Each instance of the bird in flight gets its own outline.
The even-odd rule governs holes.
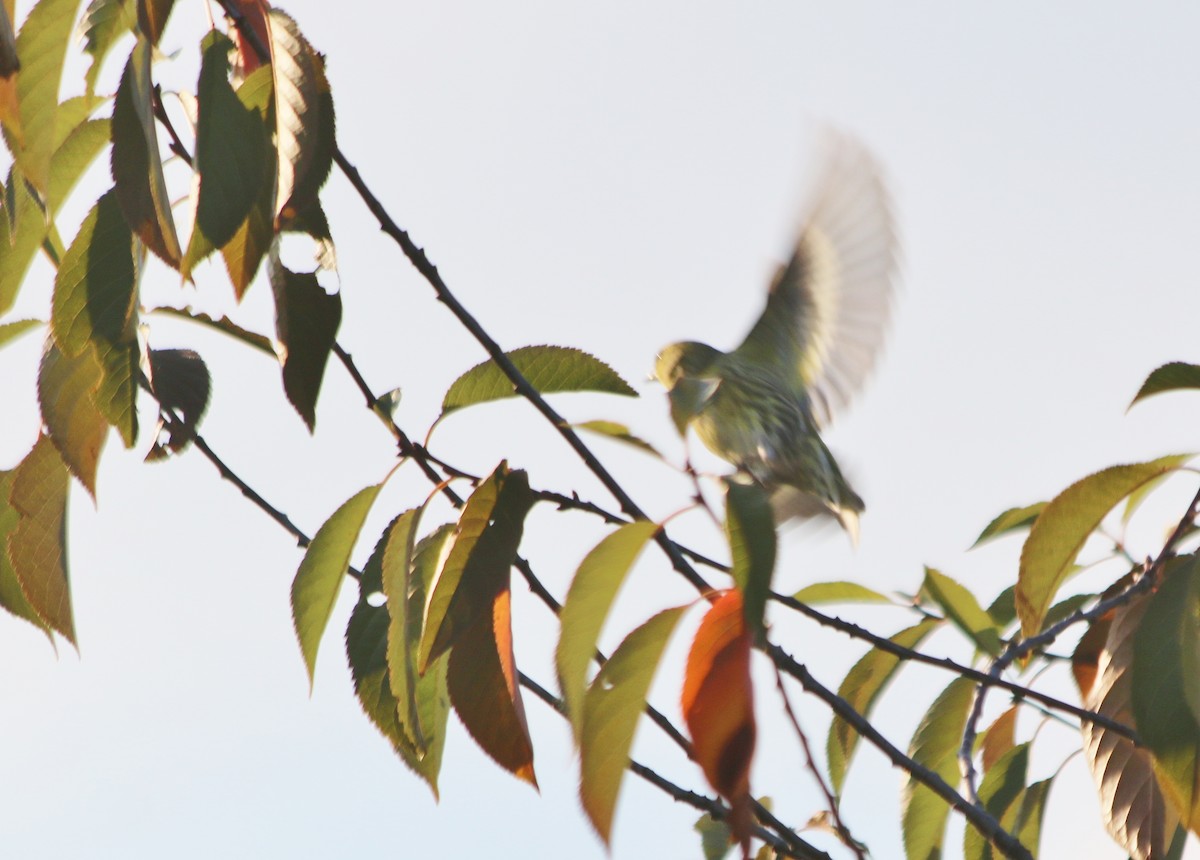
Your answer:
[[[897,251],[891,204],[876,161],[861,143],[842,135],[831,135],[823,155],[811,201],[789,261],[778,270],[769,288],[765,309],[741,344],[729,353],[695,341],[673,343],[658,354],[654,376],[668,391],[672,419],[682,436],[692,426],[705,446],[770,492],[777,521],[826,513],[835,517],[856,542],[863,500],[852,488],[819,434],[860,388],[876,362],[888,323],[893,298]]]

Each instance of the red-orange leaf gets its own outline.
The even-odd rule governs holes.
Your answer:
[[[730,803],[733,811],[731,822],[734,838],[742,844],[744,854],[748,855],[750,816],[749,774],[756,738],[750,663],[751,637],[744,624],[742,594],[735,589],[727,592],[708,610],[697,632],[688,656],[681,703],[684,716],[694,747],[693,754],[711,785]]]
[[[533,750],[518,682],[512,638],[510,590],[505,588],[494,598],[492,614],[476,618],[473,624],[463,631],[450,654],[447,680],[451,702],[468,731],[485,752],[511,773],[537,787],[533,763]]]

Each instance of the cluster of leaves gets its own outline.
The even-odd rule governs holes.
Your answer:
[[[337,262],[320,195],[337,153],[332,95],[323,61],[291,18],[260,0],[221,2],[238,26],[204,35],[195,98],[183,98],[184,133],[173,122],[152,73],[171,0],[92,0],[83,16],[84,51],[92,58],[79,94],[59,102],[61,78],[80,0],[40,0],[16,33],[12,0],[0,0],[0,122],[12,161],[0,197],[0,344],[34,330],[46,333],[36,384],[42,424],[36,443],[15,469],[0,474],[0,607],[43,630],[75,642],[66,553],[66,507],[72,476],[95,497],[97,465],[111,427],[129,448],[139,439],[137,400],[145,392],[158,404],[159,421],[146,459],[164,460],[195,442],[212,386],[203,359],[188,349],[151,347],[140,332],[144,313],[169,313],[211,326],[279,359],[286,396],[310,430],[342,314],[341,297],[322,288],[317,275]],[[691,604],[662,608],[628,632],[608,658],[596,649],[618,594],[644,549],[654,541],[676,556],[681,547],[624,502],[625,518],[530,486],[526,472],[502,462],[487,476],[470,476],[431,458],[392,423],[403,462],[416,460],[460,511],[453,522],[426,524],[427,499],[391,519],[361,572],[350,560],[389,473],[342,504],[308,543],[290,592],[296,632],[309,678],[346,574],[357,580],[359,596],[344,633],[347,657],[361,707],[401,758],[436,794],[451,707],[492,760],[535,786],[534,752],[520,688],[535,689],[569,719],[579,751],[583,810],[607,841],[634,737],[662,654]],[[1017,713],[1031,704],[1080,717],[1081,739],[1113,838],[1138,860],[1179,855],[1186,833],[1200,826],[1200,561],[1179,549],[1193,528],[1194,506],[1153,561],[1137,565],[1104,592],[1061,596],[1084,547],[1122,500],[1128,517],[1187,456],[1097,471],[1046,503],[1007,511],[986,528],[978,542],[1028,529],[1014,585],[986,606],[961,582],[930,568],[908,606],[923,618],[887,639],[853,628],[874,645],[841,682],[826,748],[830,812],[833,816],[866,721],[902,667],[933,631],[950,626],[964,636],[984,670],[942,663],[958,675],[934,698],[901,763],[910,773],[900,816],[908,858],[940,857],[961,773],[968,803],[1026,848],[1036,852],[1053,775],[1030,779],[1031,739],[1017,742]],[[708,607],[692,639],[680,687],[688,753],[725,802],[703,824],[707,857],[723,856],[733,840],[747,857],[766,809],[752,798],[750,776],[758,723],[750,670],[753,649],[771,650],[764,618],[772,600],[807,610],[821,604],[894,599],[850,582],[816,583],[786,600],[770,591],[778,550],[769,502],[758,487],[729,478],[721,484],[729,559],[729,589],[699,592]],[[613,528],[579,565],[559,613],[558,698],[528,683],[514,661],[511,579],[528,514],[538,500],[572,503],[605,517]],[[586,353],[559,347],[526,347],[468,370],[446,393],[440,417],[521,391],[531,398],[562,391],[635,392],[607,366]],[[275,338],[179,308],[144,309],[138,296],[149,253],[188,281],[198,263],[220,252],[237,301],[264,268],[277,309]],[[1049,662],[1044,649],[1069,627],[1087,624],[1072,657],[1081,706],[1067,706],[1021,684]],[[54,218],[79,180],[108,147],[113,186],[98,197],[68,245],[59,236]],[[56,270],[48,320],[6,320],[39,250]],[[191,165],[189,239],[181,243],[164,166],[165,152]],[[1200,368],[1171,364],[1152,374],[1137,397],[1200,385]],[[295,273],[279,257],[282,234],[307,233],[315,246],[315,270]],[[112,98],[95,92],[108,53],[130,36],[134,42]],[[1001,844],[973,818],[963,842],[966,858],[990,858]],[[984,698],[996,684],[1014,693],[1014,704],[980,732]],[[578,426],[657,453],[623,426],[597,420]],[[780,829],[764,852],[798,849]],[[863,854],[839,820],[835,829],[848,850]],[[368,396],[384,422],[392,422],[385,400]],[[456,480],[472,486],[465,500],[449,485]]]

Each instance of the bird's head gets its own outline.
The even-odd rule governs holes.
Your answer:
[[[654,376],[668,391],[672,418],[679,433],[684,435],[688,426],[715,391],[720,381],[714,365],[722,353],[714,348],[698,342],[682,342],[670,345],[661,351],[657,358]]]

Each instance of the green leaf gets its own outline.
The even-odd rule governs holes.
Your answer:
[[[1200,822],[1200,680],[1200,568],[1195,556],[1187,556],[1168,563],[1157,591],[1152,595],[1133,641],[1131,705],[1138,733],[1153,754],[1158,781],[1180,815],[1181,823],[1190,829]]]
[[[573,578],[560,614],[560,637],[555,656],[558,679],[566,712],[572,723],[578,743],[586,682],[587,668],[594,656],[600,632],[620,588],[637,558],[659,527],[649,521],[636,521],[622,526],[608,535],[587,554]]]
[[[40,364],[37,382],[39,406],[49,437],[69,470],[83,485],[94,499],[97,466],[107,433],[107,421],[96,405],[95,398],[102,380],[102,370],[92,349],[88,349],[73,358],[66,357],[49,338]]]
[[[30,605],[43,621],[73,644],[77,645],[70,597],[66,540],[66,517],[69,477],[67,469],[48,437],[40,436],[34,447],[14,470],[8,500],[20,518],[7,537],[8,558]]]
[[[731,552],[733,580],[743,595],[744,616],[748,630],[754,641],[760,641],[764,631],[763,617],[776,561],[776,537],[774,516],[768,494],[756,484],[745,484],[725,478],[724,482],[726,490],[726,512],[725,529]]]
[[[147,37],[152,45],[157,45],[165,28],[167,20],[174,4],[174,0],[137,0],[137,23],[139,31]]]
[[[421,734],[426,742],[424,753],[419,752],[408,739],[412,731],[401,724],[399,703],[391,691],[386,653],[390,618],[386,604],[372,606],[372,598],[379,595],[382,587],[382,563],[389,532],[385,531],[363,571],[358,602],[352,612],[346,633],[346,648],[356,693],[366,714],[389,741],[402,761],[429,784],[436,798],[438,794],[437,781],[443,753],[450,704],[447,689],[447,659],[443,657],[433,663],[424,675],[417,679],[415,693]],[[452,531],[452,526],[444,526],[417,544],[410,584],[414,589],[410,596],[409,607],[419,626],[424,589],[431,583],[442,546]]]
[[[0,324],[0,346],[4,346],[9,342],[19,337],[23,334],[45,324],[42,321],[34,319],[25,319],[11,322],[10,323]]]
[[[600,671],[584,697],[580,743],[581,768],[580,797],[591,822],[605,843],[609,844],[614,810],[622,779],[626,770],[638,720],[646,705],[645,698],[667,643],[686,606],[661,611],[629,634]]]
[[[111,189],[101,197],[85,218],[74,240],[64,256],[55,280],[51,326],[57,344],[67,357],[76,357],[92,343],[112,344],[136,339],[133,314],[136,301],[135,276],[131,233],[122,216],[115,192]]]
[[[1044,818],[1046,802],[1054,780],[1054,776],[1029,785],[1021,799],[1014,822],[1010,826],[1010,830],[1036,857],[1040,843],[1041,830]]]
[[[1200,366],[1179,362],[1172,362],[1161,366],[1150,373],[1129,405],[1128,409],[1145,398],[1168,391],[1186,389],[1200,389]]]
[[[987,612],[997,628],[1004,629],[1016,619],[1015,594],[1016,587],[1014,583],[1001,591],[988,607]]]
[[[48,204],[52,213],[56,213],[67,198],[82,176],[108,144],[111,137],[111,121],[106,118],[83,121],[74,128],[54,153],[49,181]]]
[[[958,582],[934,569],[926,566],[923,588],[943,610],[948,618],[974,642],[979,649],[993,656],[998,656],[1002,647],[999,631],[988,614],[981,608],[973,594]]]
[[[705,813],[695,824],[693,828],[701,836],[701,844],[704,860],[724,860],[731,847],[732,831],[727,821],[714,819],[709,813]]]
[[[294,625],[312,687],[317,651],[349,565],[351,555],[365,520],[383,484],[367,486],[342,505],[320,528],[307,549],[292,584],[291,597]]]
[[[118,88],[113,109],[111,167],[118,198],[128,224],[150,250],[174,268],[178,268],[181,254],[170,205],[156,133],[156,125],[152,110],[151,56],[153,49],[150,41],[140,35],[127,63]]]
[[[1046,612],[1087,539],[1116,504],[1139,487],[1165,473],[1180,468],[1192,455],[1172,455],[1144,463],[1110,467],[1086,477],[1067,488],[1048,504],[1033,526],[1022,550],[1016,595],[1017,610],[1024,636],[1036,635],[1042,628]]]
[[[15,79],[23,139],[15,147],[9,143],[22,174],[44,197],[49,187],[51,159],[54,151],[59,88],[67,50],[80,0],[40,0],[30,12],[16,37],[16,48],[22,69]]]
[[[974,683],[967,678],[956,678],[941,693],[926,712],[914,736],[909,749],[910,757],[939,775],[950,785],[956,784],[960,776],[957,756],[975,690]],[[942,857],[946,823],[950,809],[949,804],[927,786],[909,775],[906,780],[901,796],[902,810],[901,823],[907,860],[934,860]]]
[[[985,809],[997,820],[1017,817],[1009,811],[1015,812],[1020,809],[1019,803],[1025,793],[1029,753],[1029,743],[1024,743],[1016,746],[997,761],[985,775],[979,786],[978,795]],[[967,827],[964,836],[964,860],[988,860],[1000,856],[986,839],[975,828]]]
[[[112,344],[99,342],[94,345],[97,357],[103,370],[99,386],[94,396],[96,406],[109,424],[116,428],[121,436],[126,448],[132,448],[136,441],[138,426],[136,404],[140,372],[140,348],[134,335],[128,341]]]
[[[971,546],[971,550],[994,538],[1031,527],[1048,503],[1040,502],[1028,506],[1011,508],[1003,512],[989,523]]]
[[[461,634],[483,614],[489,612],[497,593],[507,587],[510,569],[522,536],[525,518],[534,501],[525,471],[510,471],[503,461],[488,478],[480,483],[463,508],[452,541],[451,548],[438,574],[427,603],[418,660],[418,671],[424,671],[431,661],[449,649]]]
[[[56,155],[68,138],[73,133],[90,118],[100,105],[109,100],[105,97],[84,94],[66,98],[59,105],[56,119],[54,151]],[[52,174],[54,169],[52,163]]]
[[[229,56],[234,44],[220,32],[212,31],[204,38],[202,65],[197,89],[198,111],[195,164],[199,184],[194,229],[180,270],[188,279],[193,266],[209,253],[231,241],[249,214],[258,196],[265,165],[265,129],[260,115],[254,108],[244,105],[234,92],[228,78]]]
[[[274,358],[276,357],[276,351],[269,338],[261,334],[247,330],[233,322],[227,317],[223,316],[219,319],[215,319],[206,313],[196,311],[189,307],[179,308],[161,306],[150,309],[147,313],[168,315],[194,322],[216,330]]]
[[[422,583],[411,583],[412,564],[422,509],[409,509],[394,519],[386,531],[386,542],[382,561],[381,582],[386,597],[389,617],[387,656],[390,686],[398,706],[397,714],[399,723],[408,741],[419,753],[425,750],[425,741],[421,733],[415,693],[417,674],[415,663],[416,651],[419,645],[421,613],[419,608],[414,621],[410,600],[415,589],[423,594]]]
[[[155,461],[183,451],[191,440],[207,408],[211,390],[211,378],[204,360],[192,350],[171,349],[167,350],[149,350],[148,355],[150,389],[160,406],[158,427],[155,436],[155,443],[146,456],[146,461]],[[166,438],[162,436],[164,428],[168,426]]]
[[[592,391],[637,397],[636,392],[605,363],[583,351],[571,348],[551,346],[528,346],[506,353],[507,357],[535,390],[542,394],[571,391]],[[505,398],[516,396],[513,384],[495,363],[490,360],[476,366],[458,378],[451,386],[443,400],[441,417],[464,407]]]
[[[649,443],[631,433],[630,429],[625,425],[616,422],[604,420],[593,420],[570,425],[575,428],[607,437],[633,447],[658,458],[662,460],[662,454]]]
[[[0,315],[7,313],[14,303],[24,278],[35,255],[47,235],[47,223],[42,210],[33,197],[25,181],[15,171],[10,171],[5,191],[4,212],[0,212],[0,248],[5,250],[0,256]]]
[[[133,10],[134,0],[91,0],[80,23],[80,30],[84,38],[84,51],[92,56],[91,64],[85,77],[87,92],[92,93],[104,60],[117,40],[130,31],[136,22],[136,16]]]
[[[268,270],[275,300],[277,336],[283,348],[281,353],[285,394],[312,432],[315,424],[315,409],[326,365],[334,344],[342,313],[340,293],[329,294],[320,284],[315,273],[298,273],[290,271],[279,261],[276,246],[269,257]]]
[[[15,475],[15,471],[0,471],[0,606],[16,617],[26,621],[50,635],[50,628],[41,617],[25,595],[9,557],[7,546],[8,537],[15,530],[20,518],[19,512],[9,501]]]
[[[262,172],[257,183],[258,193],[248,214],[231,239],[220,249],[237,298],[241,300],[257,272],[262,259],[272,244],[275,234],[273,223],[276,164],[276,149],[268,134],[262,136]],[[246,78],[237,91],[238,100],[248,108],[257,111],[264,123],[270,123],[270,109],[273,103],[273,83],[271,66],[265,65],[258,68]]]
[[[811,584],[793,594],[794,599],[809,605],[818,605],[836,603],[893,603],[891,599],[882,593],[850,581],[832,581]]]
[[[877,699],[900,666],[899,658],[874,647],[851,668],[839,688],[838,694],[863,716],[868,716]],[[839,717],[833,717],[827,741],[827,753],[828,767],[834,792],[840,794],[859,736],[851,726]],[[912,649],[941,624],[941,619],[924,619],[919,623],[890,637],[890,641],[902,647]]]

